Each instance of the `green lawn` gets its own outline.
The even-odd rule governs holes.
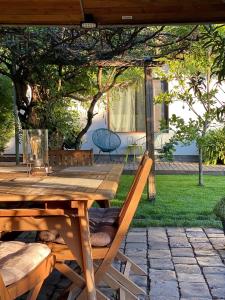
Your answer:
[[[197,186],[197,175],[159,175],[156,177],[157,191],[157,197],[155,202],[151,203],[146,200],[146,190],[145,190],[133,223],[134,226],[193,226],[216,227],[221,227],[220,223],[213,214],[212,210],[215,204],[221,197],[225,195],[225,176],[204,176],[205,186],[201,187]],[[116,199],[115,198],[112,205],[122,205],[133,178],[131,175],[122,175]]]

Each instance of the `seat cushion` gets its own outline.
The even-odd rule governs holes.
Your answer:
[[[90,230],[91,230],[90,236],[91,244],[94,247],[103,247],[109,245],[113,240],[116,233],[116,227],[111,225],[99,224],[98,223],[95,227],[91,226]],[[59,234],[58,232],[54,231],[41,231],[39,234],[39,240],[43,242],[50,242],[62,244],[66,244],[65,243],[63,239]]]
[[[114,238],[116,231],[116,225],[119,217],[120,209],[121,208],[114,207],[110,208],[89,208],[89,218],[91,237],[91,243],[93,247],[102,247],[106,246],[110,244]],[[43,231],[39,233],[39,239],[44,242],[53,242],[61,244],[65,244],[64,240],[60,236],[57,230],[52,230],[50,231]]]
[[[100,223],[108,225],[112,225],[116,223],[117,223],[121,209],[117,207],[112,207],[108,208],[90,208],[89,210],[89,214],[90,224],[93,223],[98,224]]]
[[[4,282],[6,286],[10,285],[16,282],[24,277],[33,270],[49,255],[51,251],[48,246],[40,243],[31,243],[27,244],[22,242],[17,241],[13,241],[5,242],[0,241],[0,272]]]

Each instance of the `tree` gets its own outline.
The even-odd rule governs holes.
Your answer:
[[[224,106],[225,102],[221,101],[217,98],[217,94],[220,88],[220,84],[216,82],[212,75],[213,57],[210,52],[210,49],[206,50],[203,49],[201,43],[193,46],[191,54],[185,54],[182,61],[174,61],[168,62],[169,69],[168,73],[159,71],[160,76],[170,81],[175,80],[174,87],[167,93],[162,94],[156,98],[156,102],[165,102],[169,104],[175,101],[179,101],[183,102],[184,115],[188,109],[194,115],[187,120],[183,117],[173,114],[169,121],[170,127],[175,132],[174,139],[187,144],[195,140],[199,154],[199,185],[203,186],[202,149],[207,132],[223,120],[219,117],[219,113]]]
[[[149,27],[110,28],[86,31],[81,29],[58,27],[0,27],[0,41],[1,45],[0,52],[0,73],[9,77],[14,83],[17,101],[18,113],[23,127],[41,127],[38,106],[40,102],[44,105],[51,97],[50,93],[55,85],[55,91],[58,91],[57,86],[64,82],[79,78],[83,81],[83,74],[86,72],[80,67],[94,65],[101,60],[103,66],[105,60],[113,60],[117,61],[121,59],[126,62],[130,62],[136,57],[142,58],[147,55],[154,60],[172,54],[176,56],[189,46],[191,41],[197,38],[197,26],[165,27],[167,26],[153,26]],[[29,100],[26,94],[28,83],[31,88],[31,97]]]
[[[13,135],[14,131],[14,121],[13,112],[12,91],[12,83],[8,78],[4,76],[0,76],[0,152],[4,151],[5,147],[9,140]]]

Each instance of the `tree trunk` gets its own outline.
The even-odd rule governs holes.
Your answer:
[[[199,147],[199,186],[204,186],[203,175],[203,160],[202,153],[202,149],[203,148]]]
[[[20,80],[16,78],[16,79],[13,80],[14,84],[15,91],[16,103],[18,111],[18,116],[23,127],[25,126],[27,119],[29,102],[26,96],[27,88],[27,84],[23,81]]]
[[[80,132],[76,138],[75,141],[74,145],[75,149],[79,149],[81,145],[81,141],[83,136],[85,135],[92,124],[93,119],[94,115],[94,109],[96,104],[101,97],[103,93],[102,92],[98,92],[93,98],[93,99],[89,108],[87,112],[87,122],[85,126]]]
[[[39,111],[38,113],[37,103],[43,102],[43,101],[47,102],[48,100],[48,92],[44,90],[44,88],[43,87],[39,88],[40,87],[35,84],[31,85],[32,84],[29,84],[31,88],[31,98],[30,100],[27,96],[27,92],[28,86],[26,82],[22,80],[15,79],[14,82],[16,97],[16,102],[18,110],[18,115],[23,128],[44,128],[44,115],[40,115]]]
[[[18,111],[16,101],[16,95],[15,88],[13,85],[13,109],[15,125],[15,147],[16,161],[16,165],[19,165],[20,161],[19,146],[20,141],[19,134],[19,122]]]

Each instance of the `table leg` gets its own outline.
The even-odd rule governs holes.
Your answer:
[[[77,258],[77,260],[83,271],[86,284],[86,295],[87,293],[86,300],[96,300],[96,291],[94,277],[94,271],[92,255],[92,251],[90,241],[90,237],[88,217],[87,209],[84,209],[82,216],[76,217],[66,218],[67,224],[63,224],[59,231],[67,245],[71,251]]]
[[[80,228],[81,241],[82,251],[83,269],[85,280],[86,278],[86,283],[88,298],[86,299],[92,300],[96,300],[96,292],[94,276],[94,270],[93,263],[92,250],[90,240],[90,239],[88,212],[86,208],[84,211],[84,216],[79,216]]]
[[[136,162],[137,148],[136,144],[133,148],[134,154],[133,152],[134,158],[133,156],[133,161]]]
[[[127,147],[125,157],[125,162],[127,165],[128,157],[130,151],[129,147]]]

